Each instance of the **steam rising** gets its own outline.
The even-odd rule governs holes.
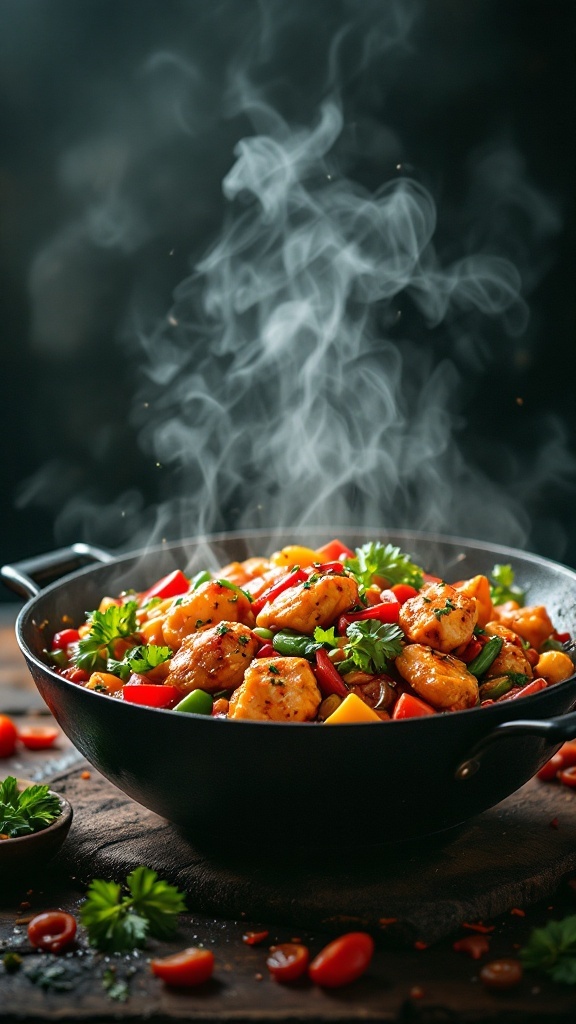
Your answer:
[[[164,493],[157,509],[144,508],[141,496],[132,489],[105,509],[83,496],[65,504],[58,518],[57,533],[79,532],[98,542],[109,527],[130,546],[229,528],[319,526],[408,527],[523,545],[530,531],[527,503],[550,478],[565,478],[575,471],[560,424],[553,422],[528,477],[525,466],[509,455],[505,476],[474,466],[457,444],[471,391],[469,378],[485,374],[496,357],[493,347],[522,336],[529,322],[525,293],[543,270],[518,243],[518,266],[504,255],[497,233],[488,249],[489,230],[478,232],[476,249],[469,223],[457,243],[439,248],[436,237],[443,213],[417,175],[389,162],[403,149],[391,129],[351,117],[342,98],[342,52],[354,44],[361,71],[386,53],[407,47],[416,8],[410,4],[356,6],[344,3],[363,25],[338,29],[328,49],[321,101],[302,119],[282,115],[254,74],[244,51],[231,61],[221,104],[227,115],[246,125],[221,186],[226,215],[218,237],[175,291],[173,306],[153,331],[135,317],[128,343],[141,371],[134,386],[131,419],[145,453],[163,476]],[[133,252],[155,233],[128,189],[131,164],[151,153],[138,130],[122,147],[110,136],[66,155],[62,178],[76,188],[101,169],[84,216],[41,253],[33,272],[34,295],[42,297],[54,253],[82,238],[95,248]],[[533,237],[549,239],[560,226],[554,207],[527,182],[521,160],[509,145],[476,156],[468,209],[487,209],[487,181],[500,218],[513,208],[525,218]],[[194,100],[207,94],[199,69],[164,52],[153,56],[145,69],[149,76],[170,71],[179,89],[158,91],[154,118],[164,132],[194,136],[203,129]],[[374,190],[350,175],[351,153],[363,138],[378,151],[387,170]],[[251,56],[260,75],[278,45],[282,7],[272,4],[278,20],[265,17]],[[38,501],[45,484],[41,473],[22,492],[21,501]]]

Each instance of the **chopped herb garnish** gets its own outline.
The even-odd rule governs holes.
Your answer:
[[[342,674],[357,669],[370,674],[377,674],[385,671],[388,665],[388,661],[400,654],[403,648],[404,634],[400,627],[394,624],[386,624],[374,619],[353,621],[346,630],[348,641],[343,648],[345,660],[338,664],[338,671]]]
[[[422,586],[423,580],[423,570],[418,566],[410,561],[409,556],[403,553],[400,548],[390,544],[385,545],[380,542],[369,542],[360,547],[355,549],[355,557],[346,559],[344,565],[354,575],[362,593],[370,587],[376,578],[383,579],[391,586],[400,583],[406,583],[419,590]]]
[[[515,574],[510,564],[501,565],[497,563],[493,569],[490,578],[490,593],[493,605],[500,605],[510,601],[515,601],[518,605],[523,606],[525,601],[525,591],[514,585]]]
[[[444,616],[448,614],[453,611],[455,607],[453,603],[450,599],[446,599],[445,605],[441,608],[434,609],[434,615],[438,621]]]
[[[269,667],[269,672],[273,674],[278,675],[280,674],[280,670],[275,666],[271,664]]]
[[[220,622],[216,628],[216,633],[221,636],[226,634],[229,632],[229,628],[224,622]]]
[[[236,595],[241,594],[251,603],[253,599],[249,593],[230,581],[226,579],[217,579],[215,582],[219,585],[236,593]]]
[[[138,628],[136,614],[138,606],[136,601],[129,601],[122,605],[112,604],[103,612],[97,610],[88,614],[87,623],[90,627],[89,633],[78,641],[73,658],[74,664],[78,667],[90,672],[97,669],[105,670],[107,655],[113,656],[113,646],[116,640],[129,637],[136,633]]]
[[[572,915],[559,920],[549,921],[544,927],[532,929],[526,946],[521,949],[519,955],[524,967],[529,970],[539,970],[554,981],[572,985],[576,984],[576,915]]]
[[[138,645],[126,653],[121,661],[108,657],[107,670],[113,674],[119,676],[122,680],[126,680],[132,672],[139,674],[143,674],[157,667],[170,659],[173,653],[169,647],[153,645]]]
[[[242,646],[246,646],[249,642],[249,638],[247,635],[243,634],[239,636],[238,641]]]
[[[327,630],[320,627],[316,627],[313,636],[315,641],[319,643],[334,647],[338,646],[337,639],[334,626]]]

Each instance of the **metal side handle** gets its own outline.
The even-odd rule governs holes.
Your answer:
[[[481,765],[483,755],[488,747],[507,736],[532,734],[541,736],[550,744],[560,744],[569,740],[576,738],[576,710],[567,714],[542,720],[518,720],[502,723],[477,742],[469,753],[467,758],[460,763],[455,772],[455,777],[460,780],[465,780],[476,774]]]
[[[78,569],[93,563],[107,563],[113,561],[114,556],[105,550],[82,543],[77,543],[68,547],[3,566],[0,570],[0,575],[8,587],[23,597],[28,598],[36,596],[46,584]]]

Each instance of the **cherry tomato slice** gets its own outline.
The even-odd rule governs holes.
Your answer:
[[[308,972],[311,979],[317,984],[323,987],[334,988],[349,984],[361,976],[367,969],[371,961],[374,951],[374,941],[368,933],[362,932],[349,932],[334,940],[324,947],[311,963]]]
[[[28,749],[35,750],[45,749],[50,748],[60,734],[59,729],[53,726],[24,726],[20,728],[18,735],[20,740]]]
[[[562,758],[559,752],[556,752],[543,766],[537,773],[536,777],[542,781],[551,781],[556,779],[557,773],[565,766]]]
[[[391,717],[396,720],[433,714],[435,713],[434,709],[422,700],[407,693],[402,693],[395,706]]]
[[[570,766],[558,771],[557,777],[563,784],[576,789],[576,766]]]
[[[18,733],[15,724],[9,716],[5,715],[0,715],[0,757],[8,757],[12,756],[15,750]]]
[[[514,987],[519,984],[523,976],[523,971],[521,963],[515,959],[499,959],[485,964],[482,968],[479,973],[480,980],[486,988],[496,990],[505,990]]]
[[[561,767],[567,768],[576,764],[576,741],[569,741],[563,744],[555,756],[557,756],[561,759],[562,763]]]
[[[27,930],[29,941],[35,947],[51,953],[59,953],[71,945],[75,938],[77,927],[76,919],[70,914],[60,911],[49,911],[36,916],[28,923]]]
[[[67,648],[70,644],[78,642],[80,638],[78,630],[71,628],[67,628],[56,633],[52,640],[52,650],[62,649],[63,650]]]
[[[266,965],[271,975],[278,981],[284,983],[296,980],[306,972],[309,961],[309,952],[307,947],[299,943],[285,943],[270,947],[270,952],[266,961]]]
[[[167,984],[174,987],[190,987],[202,984],[212,976],[214,967],[214,955],[211,950],[195,947],[190,947],[178,953],[159,959],[151,959],[150,964],[152,972]]]
[[[89,673],[84,670],[77,667],[70,667],[59,671],[59,675],[68,680],[74,683],[81,684],[87,682],[89,678]]]

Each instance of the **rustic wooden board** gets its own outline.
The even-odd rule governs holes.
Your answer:
[[[343,859],[338,851],[297,853],[280,849],[272,857],[238,846],[227,850],[201,850],[172,825],[135,803],[90,768],[90,779],[83,779],[78,765],[52,783],[66,795],[76,811],[72,829],[59,858],[59,865],[82,880],[98,876],[122,880],[130,869],[143,862],[187,892],[189,909],[226,918],[246,917],[287,923],[293,926],[343,929],[343,925],[360,926],[382,931],[391,941],[409,943],[417,939],[431,943],[455,931],[463,921],[486,920],[516,907],[526,907],[554,892],[561,880],[576,869],[576,791],[534,780],[498,806],[476,818],[442,846],[419,845],[400,851],[385,847],[361,849]]]

